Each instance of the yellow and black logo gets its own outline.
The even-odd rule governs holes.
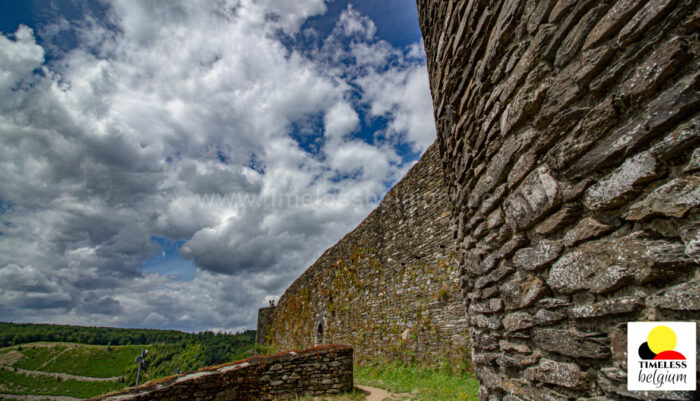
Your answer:
[[[641,344],[637,352],[642,360],[686,360],[685,356],[679,352],[675,351],[675,349],[677,342],[677,337],[674,331],[667,326],[657,326],[650,331],[647,337],[647,341]]]

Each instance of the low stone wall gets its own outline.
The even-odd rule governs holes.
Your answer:
[[[92,399],[107,401],[169,400],[228,401],[293,399],[298,396],[338,394],[351,391],[353,387],[353,348],[345,345],[328,345],[305,350],[251,358],[246,360],[207,368],[195,372],[152,381],[143,385]]]

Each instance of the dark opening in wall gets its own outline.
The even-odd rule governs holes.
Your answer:
[[[323,322],[319,322],[316,329],[315,344],[315,345],[319,345],[323,344],[323,330],[324,332],[323,326]]]

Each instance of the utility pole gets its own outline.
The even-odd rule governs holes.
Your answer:
[[[147,350],[143,349],[142,350],[141,354],[136,357],[135,361],[138,365],[138,369],[136,382],[136,386],[138,386],[140,377],[141,369],[145,362],[145,358],[148,352]]]

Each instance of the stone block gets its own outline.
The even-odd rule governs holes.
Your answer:
[[[649,151],[653,156],[661,160],[666,160],[677,156],[686,153],[688,148],[700,143],[700,118],[696,116],[687,122],[680,125],[672,130],[662,139],[651,147]]]
[[[548,359],[542,359],[537,366],[530,367],[524,371],[524,377],[531,381],[535,380],[564,387],[575,389],[585,389],[590,387],[590,378],[577,364],[559,362]]]
[[[474,208],[478,206],[483,195],[490,191],[506,177],[509,171],[508,166],[512,163],[512,159],[515,153],[526,143],[530,141],[531,137],[527,135],[521,136],[511,136],[506,139],[500,147],[498,151],[490,160],[484,174],[481,174],[478,180],[474,186],[469,197],[468,205]]]
[[[513,279],[502,285],[501,289],[502,297],[506,306],[506,310],[512,310],[525,308],[531,305],[543,296],[548,290],[544,280],[538,277],[528,276],[518,273]]]
[[[499,365],[505,368],[511,368],[521,369],[532,365],[536,363],[540,360],[541,356],[539,353],[534,353],[527,355],[515,354],[509,353],[501,354],[497,360]]]
[[[558,204],[561,200],[561,195],[559,185],[547,166],[541,166],[528,175],[513,194],[508,197],[505,202],[504,209],[505,213],[514,229],[522,230],[529,226]]]
[[[603,209],[618,206],[624,201],[626,196],[632,193],[636,190],[635,186],[652,180],[659,176],[659,166],[657,161],[650,152],[643,152],[627,160],[621,166],[589,188],[585,193],[583,199],[583,203],[585,207],[591,210]]]
[[[700,170],[700,147],[697,147],[692,153],[689,161],[683,170],[684,173],[688,173]]]
[[[472,362],[477,365],[487,365],[494,361],[499,357],[499,353],[474,353],[472,356]]]
[[[547,0],[543,1],[537,1],[535,8],[529,16],[527,24],[527,31],[531,34],[535,33],[540,24],[544,23],[548,17],[552,7],[556,4],[556,0]]]
[[[550,86],[550,82],[546,80],[540,83],[534,82],[529,82],[522,88],[505,108],[501,116],[500,125],[502,135],[508,135],[513,129],[518,127],[524,120],[535,113],[539,108]],[[537,71],[532,72],[537,74]]]
[[[607,341],[606,339],[598,336],[587,335],[572,331],[561,329],[556,329],[542,328],[534,330],[533,340],[538,346],[545,350],[576,358],[601,359],[607,358],[610,354]]]
[[[498,342],[501,337],[499,334],[493,333],[486,333],[480,330],[474,330],[471,336],[471,343],[474,350],[493,351],[498,349]]]
[[[545,298],[540,300],[537,304],[542,307],[548,309],[554,309],[571,306],[568,299],[558,298]]]
[[[506,315],[503,319],[503,327],[509,332],[517,331],[522,330],[529,328],[533,326],[533,319],[532,315],[526,312],[514,312]]]
[[[564,244],[569,247],[591,238],[596,237],[611,231],[616,227],[613,225],[606,224],[593,217],[586,217],[580,221],[577,225],[567,232],[563,239]]]
[[[520,249],[514,253],[513,262],[519,268],[527,270],[535,270],[546,267],[560,256],[564,248],[560,241],[542,240],[533,247]]]
[[[541,326],[549,324],[560,321],[566,318],[567,314],[561,311],[545,309],[539,309],[535,314],[533,320],[534,325]]]
[[[487,216],[486,222],[489,229],[499,228],[505,221],[505,215],[500,207],[495,209],[492,213]]]
[[[654,240],[646,238],[640,232],[623,237],[590,241],[563,255],[553,266],[546,281],[551,288],[565,294],[586,290],[596,293],[607,293],[631,282],[644,284],[651,278],[680,272],[677,268],[688,264],[690,260],[684,255],[684,248],[681,244],[664,240]]]
[[[576,2],[573,0],[557,0],[549,16],[549,22],[553,23],[557,23],[564,19],[567,14],[574,6]]]
[[[493,313],[500,312],[503,308],[503,301],[499,298],[495,298],[479,303],[472,303],[469,307],[470,313]]]
[[[567,171],[566,175],[573,178],[583,176],[612,163],[617,159],[628,155],[642,143],[661,133],[671,125],[696,110],[700,103],[700,92],[697,88],[700,72],[696,72],[680,79],[671,87],[663,92],[647,105],[645,112],[608,136],[587,152]]]
[[[581,306],[570,309],[568,313],[571,318],[578,319],[584,319],[619,314],[630,313],[638,310],[642,307],[644,303],[642,299],[638,297],[620,297],[588,305]]]
[[[536,164],[536,156],[533,152],[529,152],[520,156],[520,157],[513,167],[508,176],[507,180],[507,184],[508,188],[512,188],[519,183],[521,179],[525,177],[532,169]]]
[[[647,302],[649,306],[656,307],[661,309],[681,311],[700,311],[700,283],[696,281],[692,281],[677,285],[661,291],[651,296]]]
[[[585,50],[595,46],[608,39],[620,31],[623,26],[632,18],[637,11],[645,2],[644,0],[618,0],[608,11],[606,15],[598,22],[588,35],[584,43],[583,49]]]
[[[685,246],[685,254],[697,263],[700,264],[700,221],[695,220],[695,221],[688,225],[682,228],[680,231],[681,238]]]
[[[483,288],[490,284],[498,281],[510,273],[515,269],[502,263],[501,266],[490,273],[486,276],[480,277],[476,280],[475,285],[476,288],[479,289]]]
[[[563,67],[573,59],[579,52],[584,43],[586,37],[593,28],[602,15],[608,10],[608,4],[600,4],[590,8],[579,20],[563,41],[556,53],[554,65],[559,68]]]
[[[535,232],[542,235],[547,235],[557,231],[567,226],[576,221],[580,214],[580,209],[572,206],[566,206],[546,219],[536,227]]]
[[[636,40],[647,31],[650,26],[658,21],[668,14],[675,4],[676,0],[648,0],[645,4],[623,28],[619,33],[617,37],[618,45],[625,46]]]
[[[552,148],[547,150],[546,161],[556,169],[563,169],[578,158],[584,152],[591,148],[599,140],[607,134],[611,127],[617,125],[619,112],[615,105],[615,98],[612,96],[608,96],[591,109],[582,111],[583,117],[574,120],[576,123],[570,133],[556,143]]]
[[[513,92],[522,82],[527,73],[532,69],[535,64],[540,58],[543,51],[550,42],[553,35],[556,30],[556,25],[550,24],[545,24],[540,26],[535,36],[532,40],[513,70],[504,83],[501,90],[498,95],[501,101],[507,101]]]
[[[637,67],[631,77],[621,85],[620,94],[630,102],[636,103],[641,99],[645,99],[655,91],[688,60],[688,44],[680,37],[676,36],[661,45]]]
[[[700,175],[689,176],[676,178],[663,185],[650,193],[640,201],[632,205],[628,211],[624,216],[626,220],[642,220],[652,216],[662,215],[680,218],[684,216],[690,209],[700,205]]]
[[[527,354],[531,353],[531,349],[528,345],[524,344],[515,343],[505,340],[500,340],[499,345],[501,351],[514,351],[522,353]]]
[[[626,370],[627,364],[627,323],[623,323],[614,327],[610,333],[612,359],[616,366]]]

